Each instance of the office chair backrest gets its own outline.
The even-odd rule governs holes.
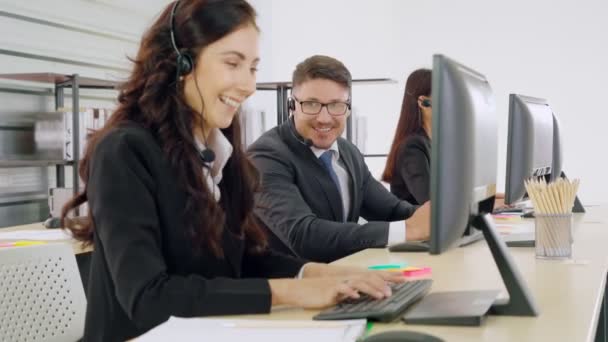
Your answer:
[[[39,341],[76,341],[83,336],[86,304],[86,300],[72,247],[64,243],[50,244],[26,247],[0,248],[0,341],[22,342]]]

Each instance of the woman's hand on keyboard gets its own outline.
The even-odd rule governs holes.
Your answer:
[[[308,278],[300,279],[273,279],[269,280],[272,294],[272,305],[285,304],[310,309],[316,309],[328,307],[336,304],[346,299],[351,298],[356,299],[365,294],[373,298],[382,299],[391,295],[391,290],[388,283],[399,283],[405,281],[405,277],[396,272],[376,271],[367,271],[348,276]]]

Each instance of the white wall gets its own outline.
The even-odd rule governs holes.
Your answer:
[[[604,175],[608,163],[603,156],[603,147],[608,145],[608,137],[602,130],[608,122],[608,112],[601,103],[607,90],[608,69],[602,64],[607,61],[608,3],[604,0],[584,0],[577,2],[561,0],[513,1],[505,2],[477,0],[445,1],[363,0],[250,0],[259,13],[258,23],[262,33],[259,81],[289,81],[294,66],[309,55],[320,53],[337,57],[349,67],[355,78],[389,77],[400,81],[392,85],[357,86],[353,91],[355,112],[368,117],[368,140],[363,149],[368,153],[386,153],[394,132],[406,76],[416,67],[430,67],[432,53],[443,53],[484,73],[494,87],[500,119],[498,189],[504,188],[507,103],[508,93],[513,92],[547,98],[562,122],[565,144],[565,170],[572,176],[582,178],[581,198],[587,203],[607,203],[603,196],[608,188]],[[125,56],[134,54],[140,35],[168,0],[30,0],[26,1],[0,0],[0,72],[59,72],[114,79],[122,78],[130,67]],[[0,93],[0,115],[8,102],[12,111],[15,104],[12,95]],[[46,102],[32,99],[24,108],[52,106],[52,100],[49,96]],[[87,102],[113,103],[91,95]],[[272,94],[257,95],[274,106]],[[16,83],[0,81],[0,88],[14,87]],[[377,176],[383,164],[374,162],[372,168]]]
[[[358,112],[369,117],[368,143],[364,148],[368,153],[386,153],[390,145],[402,98],[405,78],[414,68],[431,66],[433,53],[445,54],[485,74],[494,89],[499,117],[498,188],[504,189],[508,94],[514,92],[548,99],[563,128],[565,170],[569,176],[582,178],[580,194],[584,203],[606,203],[608,163],[603,150],[608,144],[608,135],[604,133],[608,120],[608,111],[602,103],[608,90],[608,38],[608,4],[605,0],[563,1],[531,1],[517,0],[505,2],[481,0],[446,1],[430,0],[416,2],[399,0],[257,0],[252,2],[260,11],[261,16],[269,15],[260,24],[263,35],[269,36],[261,56],[273,62],[263,76],[265,81],[288,80],[295,65],[306,57],[318,53],[331,55],[343,61],[350,69],[354,78],[389,77],[399,80],[399,84],[355,88],[353,96]],[[382,166],[374,163],[374,174],[378,175]]]
[[[126,56],[134,54],[142,32],[166,0],[129,1],[99,0],[36,0],[18,1],[0,0],[0,73],[51,73],[70,74],[114,80],[122,80],[127,74],[130,66]],[[52,111],[55,107],[51,84],[11,81],[0,79],[0,118],[3,122],[12,117],[21,117],[25,113]],[[54,187],[54,168],[26,167],[25,168],[0,168],[0,197],[18,191],[38,191],[45,193],[49,185]],[[91,91],[81,90],[81,106],[114,107],[116,94],[112,91]],[[0,212],[0,222],[8,222],[6,217],[13,217],[8,221],[31,220],[38,214],[29,207],[16,203],[10,213],[6,210]],[[71,171],[69,166],[66,171],[66,186],[72,183]],[[67,90],[65,105],[71,106],[71,98]]]

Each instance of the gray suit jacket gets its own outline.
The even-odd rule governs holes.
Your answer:
[[[350,179],[350,211],[346,222],[342,222],[343,212],[339,194],[329,175],[320,162],[298,134],[290,119],[282,125],[274,128],[262,135],[249,149],[249,154],[262,176],[262,190],[258,193],[256,214],[274,234],[276,238],[270,241],[284,244],[283,248],[279,246],[272,246],[280,250],[290,250],[297,256],[311,260],[323,262],[330,262],[366,248],[385,247],[387,243],[389,222],[407,219],[416,208],[407,202],[400,200],[391,193],[371,175],[359,150],[351,143],[341,138],[338,141],[341,162],[347,171]],[[357,223],[360,216],[366,219],[369,223],[361,225]]]

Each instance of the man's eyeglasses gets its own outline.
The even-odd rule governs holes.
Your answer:
[[[351,109],[351,104],[348,102],[342,102],[320,103],[322,102],[307,100],[309,101],[301,101],[296,98],[292,96],[293,99],[300,104],[303,113],[309,115],[316,115],[320,113],[323,107],[326,107],[329,114],[333,116],[340,116],[345,115],[347,111]]]

